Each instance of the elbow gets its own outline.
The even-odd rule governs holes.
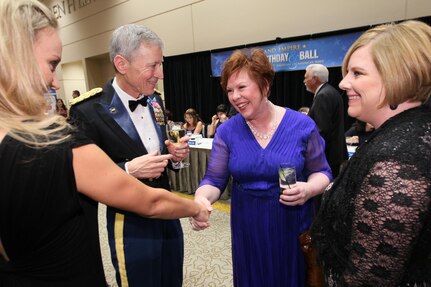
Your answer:
[[[142,217],[149,218],[170,219],[173,219],[173,210],[170,210],[169,205],[166,200],[158,199],[159,200],[155,200],[148,204],[148,207],[140,214]]]
[[[162,214],[162,213],[159,207],[155,204],[156,205],[153,205],[148,209],[143,212],[140,213],[140,216],[147,218],[161,218]]]

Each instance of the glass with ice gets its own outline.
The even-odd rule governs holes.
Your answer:
[[[280,190],[288,189],[292,188],[296,183],[296,172],[295,167],[287,163],[280,163],[278,171],[279,179]]]

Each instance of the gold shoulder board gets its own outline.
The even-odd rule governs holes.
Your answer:
[[[83,101],[103,91],[103,89],[99,87],[97,88],[95,88],[89,91],[84,93],[77,97],[71,100],[69,104],[70,104],[70,106],[74,105]]]

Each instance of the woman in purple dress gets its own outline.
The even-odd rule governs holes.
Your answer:
[[[145,185],[122,170],[88,138],[67,123],[64,117],[53,114],[47,114],[48,104],[44,96],[49,89],[57,90],[61,87],[55,71],[61,59],[62,46],[56,17],[40,0],[0,0],[0,70],[0,287],[107,287],[100,250],[97,217],[97,201],[117,209],[125,210],[146,217],[166,219],[201,215],[201,220],[207,220],[207,207],[177,196],[166,190]],[[165,166],[172,155],[160,155],[165,157]],[[125,216],[117,216],[118,221],[123,221]]]
[[[232,106],[240,112],[224,124],[220,126],[215,136],[207,173],[196,192],[195,200],[206,201],[208,205],[218,200],[228,181],[230,175],[233,179],[233,187],[231,201],[231,223],[234,285],[248,287],[256,286],[287,287],[305,286],[305,270],[304,259],[299,246],[298,236],[310,226],[314,213],[314,196],[321,194],[333,178],[324,153],[324,143],[312,119],[298,112],[272,104],[268,99],[271,84],[275,74],[271,64],[262,50],[256,49],[248,55],[241,51],[236,51],[225,64],[220,82]],[[285,162],[295,167],[297,175],[297,184],[280,192],[278,172],[278,165]],[[208,222],[191,221],[194,230],[200,230],[209,226]]]

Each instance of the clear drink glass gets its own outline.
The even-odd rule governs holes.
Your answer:
[[[281,163],[278,170],[279,180],[280,190],[288,189],[292,188],[296,183],[296,171],[295,167],[290,164],[286,163]]]
[[[171,121],[167,123],[166,128],[167,136],[171,143],[175,145],[180,145],[180,138],[184,137],[186,135],[186,131],[183,126],[184,126],[182,122],[175,122]],[[189,167],[190,163],[181,161],[180,163],[181,163],[179,168],[184,168]]]

